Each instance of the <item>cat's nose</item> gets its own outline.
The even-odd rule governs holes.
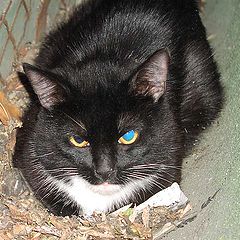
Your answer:
[[[97,157],[95,157],[93,162],[94,164],[94,168],[96,177],[97,177],[103,181],[105,181],[111,178],[113,178],[116,172],[116,161],[114,155],[109,148],[103,148],[97,152]]]
[[[99,168],[101,169],[97,169],[96,172],[97,177],[99,177],[103,179],[104,181],[107,180],[115,175],[115,173],[114,169],[110,168],[109,169]]]

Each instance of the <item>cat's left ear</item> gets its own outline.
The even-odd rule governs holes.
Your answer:
[[[149,57],[142,65],[138,71],[132,79],[130,88],[132,92],[136,95],[144,96],[148,96],[152,97],[153,101],[156,102],[158,101],[160,97],[164,94],[166,87],[166,83],[167,79],[170,60],[170,57],[168,51],[164,49],[161,49]]]
[[[32,87],[40,102],[43,107],[49,110],[50,110],[55,106],[64,101],[65,97],[65,89],[56,81],[56,77],[52,73],[46,72],[32,65],[25,63],[24,62],[23,67],[24,71],[30,82]]]

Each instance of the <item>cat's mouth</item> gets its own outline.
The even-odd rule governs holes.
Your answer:
[[[96,185],[91,185],[91,190],[96,193],[103,195],[111,195],[116,193],[120,191],[121,190],[121,186],[118,184],[112,184],[107,182],[103,182],[103,183]]]

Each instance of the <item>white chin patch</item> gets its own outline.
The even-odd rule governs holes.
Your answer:
[[[125,185],[120,185],[104,183],[99,185],[93,185],[89,183],[85,180],[79,176],[75,176],[70,178],[70,183],[65,183],[62,181],[54,180],[54,184],[58,187],[60,191],[64,192],[72,201],[82,209],[83,213],[87,215],[91,215],[94,211],[98,211],[107,212],[113,210],[114,205],[117,208],[129,203],[129,199],[133,197],[135,192],[142,188],[143,192],[149,182],[149,179],[132,181],[132,182]]]

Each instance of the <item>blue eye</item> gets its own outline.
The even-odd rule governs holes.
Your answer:
[[[137,132],[133,130],[132,130],[130,131],[129,131],[126,133],[120,138],[119,138],[118,142],[122,144],[128,144],[126,145],[132,144],[136,140],[138,136],[138,132]]]
[[[127,141],[131,141],[134,137],[134,131],[132,130],[128,132],[123,135],[122,138]]]

